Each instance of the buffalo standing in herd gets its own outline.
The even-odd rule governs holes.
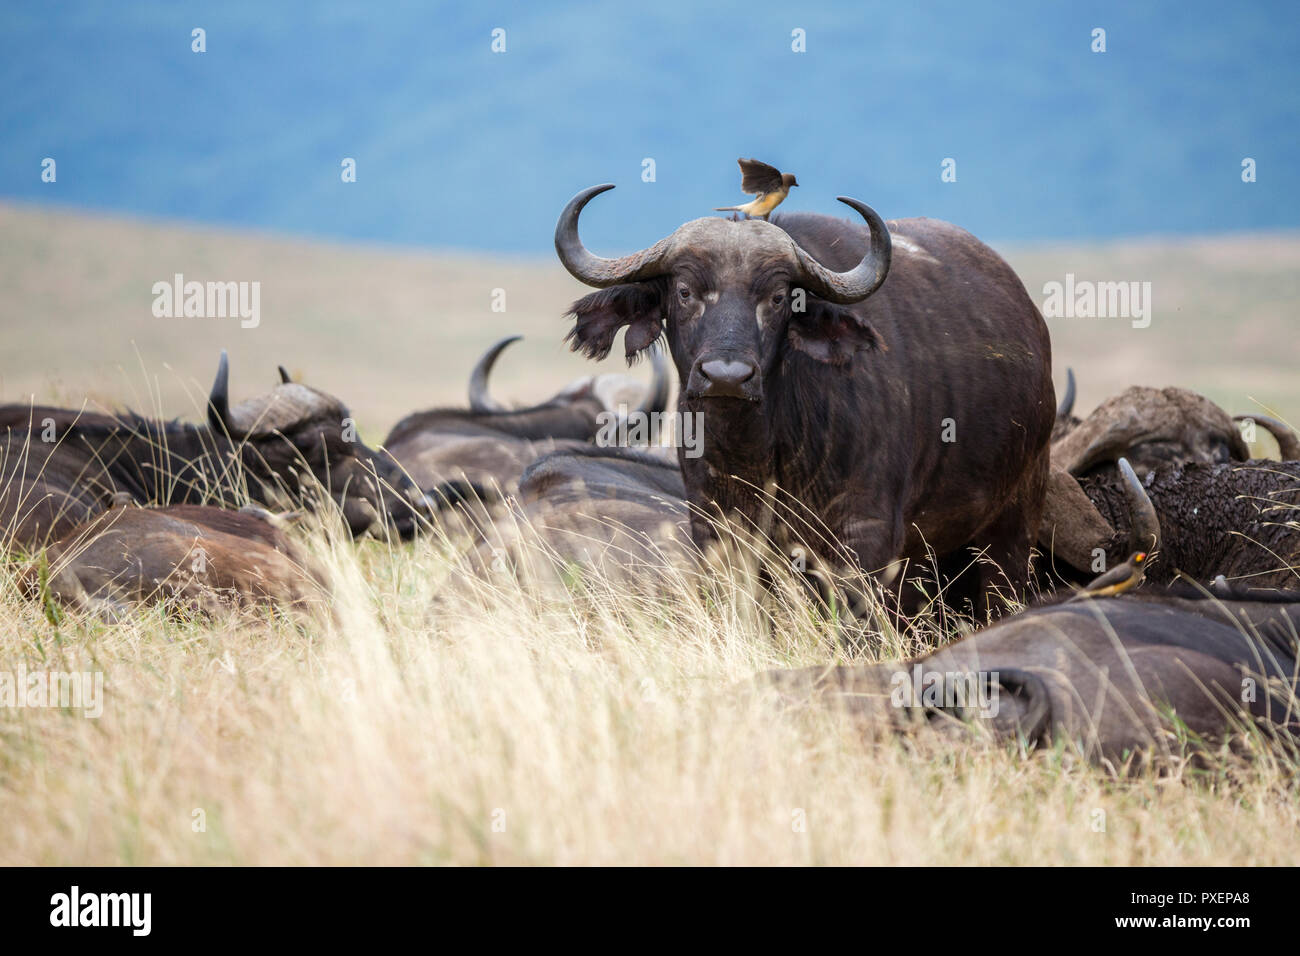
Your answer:
[[[654,381],[647,391],[623,375],[581,378],[538,406],[509,410],[491,398],[487,377],[513,336],[492,347],[471,374],[469,407],[416,412],[398,423],[378,450],[347,434],[348,411],[336,398],[287,377],[264,395],[231,407],[224,352],[202,425],[38,406],[0,405],[0,517],[10,547],[32,555],[17,580],[25,590],[116,621],[136,602],[158,600],[204,612],[222,604],[327,608],[329,575],[288,531],[294,514],[334,511],[350,533],[406,539],[434,528],[469,536],[475,569],[514,567],[533,537],[556,559],[642,582],[673,565],[700,565],[736,534],[762,543],[777,560],[795,551],[812,557],[805,581],[852,580],[848,612],[866,612],[872,585],[898,597],[903,627],[929,582],[986,628],[913,661],[765,674],[756,685],[787,704],[831,704],[873,730],[967,732],[977,726],[1024,745],[1068,738],[1095,760],[1118,764],[1130,753],[1169,755],[1172,721],[1210,740],[1247,727],[1294,731],[1300,555],[1300,439],[1279,420],[1252,416],[1277,439],[1282,461],[1252,461],[1234,419],[1199,394],[1134,387],[1081,419],[1073,415],[1074,375],[1058,408],[1053,392],[1048,329],[1017,276],[999,256],[968,233],[934,219],[884,221],[864,203],[842,197],[864,223],[811,214],[696,219],[638,253],[611,260],[592,254],[578,238],[579,215],[602,186],[581,191],[561,212],[554,239],[561,264],[596,291],[571,305],[571,347],[594,359],[607,356],[621,331],[627,360],[650,354]],[[658,415],[669,408],[664,348],[679,373],[678,413],[702,422],[702,455],[604,446],[596,438],[608,417]],[[1132,553],[1149,554],[1145,587],[1140,573],[1097,599],[1078,589]],[[909,675],[939,675],[926,694],[898,695]],[[946,693],[959,684],[973,690],[980,707]],[[993,620],[1040,591],[1044,596],[1023,612]]]

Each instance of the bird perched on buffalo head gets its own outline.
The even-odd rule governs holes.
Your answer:
[[[791,187],[799,185],[793,173],[781,173],[776,167],[752,159],[737,159],[742,172],[742,192],[758,196],[754,200],[742,205],[723,207],[715,207],[715,211],[737,211],[751,217],[757,217],[767,220],[768,216],[786,197]]]

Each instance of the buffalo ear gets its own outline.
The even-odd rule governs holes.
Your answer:
[[[821,362],[836,366],[847,365],[859,351],[886,350],[885,342],[871,325],[848,309],[808,296],[806,311],[795,313],[789,327],[788,338],[794,348]]]
[[[603,359],[609,354],[619,328],[627,327],[624,343],[629,363],[637,353],[647,348],[659,337],[662,327],[664,280],[657,279],[614,286],[595,292],[575,302],[566,315],[575,318],[574,326],[566,338],[574,351],[579,351],[590,358]]]

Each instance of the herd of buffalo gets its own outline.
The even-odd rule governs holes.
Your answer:
[[[28,404],[0,406],[0,524],[25,592],[116,621],[144,602],[201,611],[232,603],[325,609],[331,576],[293,534],[297,513],[339,514],[351,533],[405,540],[437,532],[461,544],[471,573],[513,573],[540,542],[557,571],[593,566],[628,588],[665,587],[671,570],[707,565],[741,539],[759,560],[758,587],[772,583],[779,560],[822,606],[868,621],[886,604],[897,628],[928,607],[959,615],[975,632],[914,661],[772,672],[759,683],[788,704],[830,704],[878,729],[969,733],[973,724],[1026,745],[1067,739],[1098,762],[1174,752],[1184,743],[1293,731],[1300,600],[1300,439],[1283,422],[1258,414],[1241,423],[1203,396],[1178,388],[1131,387],[1082,418],[1073,415],[1074,376],[1057,404],[1048,329],[1018,277],[996,253],[960,228],[928,218],[886,222],[862,202],[841,198],[864,222],[804,213],[692,220],[641,252],[609,260],[588,251],[577,235],[582,208],[610,185],[583,190],[561,212],[554,243],[564,268],[595,291],[571,305],[570,345],[592,359],[608,356],[619,333],[629,362],[646,355],[654,373],[648,390],[628,375],[585,376],[534,407],[506,408],[492,397],[488,377],[511,337],[490,348],[470,375],[469,406],[416,412],[398,422],[378,449],[359,441],[343,402],[286,374],[266,393],[232,405],[223,352],[202,425]],[[616,445],[601,439],[608,421],[633,423],[657,416],[700,423],[698,449]],[[1269,431],[1282,460],[1252,460],[1241,428]],[[978,713],[943,690],[968,677],[994,705]],[[923,674],[936,694],[898,703],[899,675]],[[1105,590],[1087,586],[1134,555],[1142,565]],[[671,361],[681,387],[670,413]]]

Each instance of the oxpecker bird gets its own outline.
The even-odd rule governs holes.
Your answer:
[[[1141,583],[1144,577],[1145,564],[1148,556],[1146,552],[1138,551],[1130,555],[1126,561],[1102,574],[1068,600],[1074,601],[1086,598],[1112,597],[1127,592]]]
[[[782,173],[774,167],[751,158],[737,160],[742,172],[742,191],[758,197],[743,205],[724,207],[715,207],[715,211],[734,211],[743,213],[747,216],[767,220],[769,215],[787,196],[791,187],[798,185],[795,176],[789,173]]]

